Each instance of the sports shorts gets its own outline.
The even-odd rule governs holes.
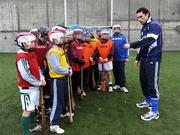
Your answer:
[[[38,88],[30,89],[20,89],[20,95],[22,107],[22,110],[27,111],[31,111],[35,110],[35,107],[39,105],[39,100],[40,94],[39,96],[40,92],[39,94],[39,88],[37,87]]]
[[[103,63],[98,63],[98,70],[101,71],[111,71],[113,68],[112,61],[105,63],[101,64]]]

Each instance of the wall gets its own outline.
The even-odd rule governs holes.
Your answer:
[[[17,48],[14,41],[16,33],[22,31],[28,31],[33,28],[37,28],[43,25],[51,27],[57,24],[64,24],[64,0],[5,0],[1,0],[0,3],[0,52],[15,52]],[[180,0],[150,0],[152,1],[144,0],[113,0],[113,24],[120,23],[123,29],[122,32],[126,34],[131,42],[139,38],[139,32],[141,25],[137,21],[135,12],[138,8],[143,6],[149,9],[153,18],[158,19],[162,25],[163,29],[164,41],[164,50],[180,50],[179,42],[180,42]],[[67,25],[78,22],[82,25],[106,25],[106,26],[111,24],[110,19],[110,11],[111,7],[110,4],[110,0],[67,0]]]

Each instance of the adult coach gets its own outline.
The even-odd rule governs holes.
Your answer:
[[[158,107],[159,103],[159,87],[158,83],[159,77],[160,66],[162,54],[162,45],[163,47],[162,40],[162,29],[159,23],[150,16],[150,14],[149,10],[143,7],[139,8],[136,12],[137,18],[138,20],[143,26],[141,30],[141,39],[138,41],[132,42],[128,44],[125,44],[125,48],[140,48],[140,51],[138,55],[138,59],[136,60],[140,61],[140,80],[141,86],[145,99],[142,103],[138,103],[135,105],[139,108],[150,107],[150,111],[147,114],[141,115],[141,119],[145,121],[150,121],[154,119],[158,119],[159,117]]]

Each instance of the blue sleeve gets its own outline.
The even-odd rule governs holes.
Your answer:
[[[135,48],[133,49],[138,48],[139,48],[143,46],[149,46],[155,42],[155,38],[151,37],[146,37],[148,38],[144,38],[140,40],[136,41],[130,43],[130,48]]]
[[[162,31],[162,30],[159,24],[155,23],[152,23],[149,27],[149,31],[147,35],[147,37],[151,37],[155,39],[156,41],[159,35]]]
[[[51,67],[55,73],[61,74],[65,75],[69,73],[69,72],[68,68],[66,68],[62,67],[59,63],[59,58],[57,54],[53,53],[51,53],[49,57],[49,60],[48,60],[50,64]]]
[[[128,58],[129,56],[129,49],[125,49],[125,58]],[[128,39],[124,36],[124,41],[126,45],[128,43]]]

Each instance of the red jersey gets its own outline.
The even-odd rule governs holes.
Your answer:
[[[40,41],[38,40],[37,44],[36,45],[36,50],[34,51],[36,56],[37,56],[38,63],[40,67],[45,67],[44,61],[45,63],[46,60],[46,54],[49,49],[50,49],[50,45],[46,44],[44,44]]]
[[[23,53],[18,53],[16,57],[16,69],[18,77],[18,86],[23,87],[29,87],[33,86],[33,85],[24,80],[21,75],[19,71],[17,66],[17,62],[22,58],[23,58],[27,61],[29,65],[29,69],[31,73],[36,79],[40,80],[40,69],[38,63],[37,58],[34,52],[25,53],[21,52]]]
[[[80,71],[81,69],[81,65],[80,67],[79,63],[75,62],[73,59],[77,57],[81,60],[84,60],[84,49],[82,45],[82,44],[79,43],[78,40],[76,40],[72,41],[72,42],[69,49],[69,57],[73,72],[74,71]]]

